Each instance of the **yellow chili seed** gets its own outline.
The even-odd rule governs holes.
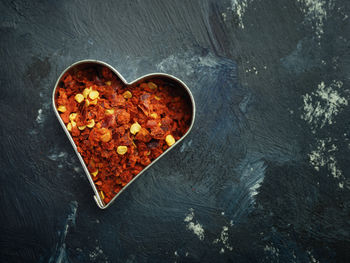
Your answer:
[[[123,93],[123,97],[126,99],[128,99],[132,98],[132,93],[130,91],[126,91]]]
[[[76,126],[76,122],[75,121],[71,121],[72,127],[75,127]]]
[[[78,114],[76,113],[71,113],[69,116],[69,120],[72,121],[76,119],[74,118],[76,118]]]
[[[99,92],[95,90],[92,90],[89,94],[89,98],[92,100],[94,100],[98,98],[99,94]]]
[[[170,146],[174,144],[175,142],[175,140],[173,136],[171,135],[167,135],[165,140],[166,140],[167,145]]]
[[[106,115],[109,115],[114,114],[114,109],[107,109],[105,112]]]
[[[80,130],[84,130],[86,127],[86,125],[82,126],[78,126],[79,131]]]
[[[106,81],[105,84],[109,86],[111,85],[111,81]]]
[[[100,191],[101,198],[104,199],[105,197],[103,191]]]
[[[81,103],[84,99],[84,98],[83,94],[78,93],[78,94],[75,95],[75,100],[79,103]]]
[[[95,177],[96,177],[98,173],[98,170],[95,170],[97,171],[90,173]]]
[[[130,128],[130,132],[134,135],[140,131],[141,127],[141,125],[139,123],[135,122],[136,123],[132,124]]]
[[[68,132],[69,130],[71,133],[72,129],[72,125],[73,124],[69,123],[67,125]]]
[[[90,101],[87,99],[85,99],[85,105],[87,108],[90,104]]]
[[[94,119],[92,119],[88,121],[87,127],[89,128],[93,128],[95,126],[95,122]]]
[[[151,117],[155,119],[159,118],[158,117],[158,114],[156,113],[151,113],[150,116]]]
[[[117,149],[117,153],[120,155],[124,155],[128,150],[127,146],[118,146]]]
[[[153,90],[157,88],[158,87],[155,83],[151,82],[148,82],[148,87]]]
[[[67,109],[64,105],[60,105],[57,109],[59,111],[63,113],[67,111]]]
[[[92,89],[91,87],[89,88],[85,88],[83,92],[83,95],[85,99],[87,98]]]
[[[154,98],[159,101],[160,99],[161,101],[161,98],[157,96],[154,97]]]

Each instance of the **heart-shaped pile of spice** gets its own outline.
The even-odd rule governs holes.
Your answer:
[[[176,78],[162,74],[156,74],[145,76],[130,84],[126,83],[122,77],[106,63],[80,63],[80,64],[65,71],[55,87],[54,96],[54,106],[68,135],[74,142],[78,155],[89,175],[95,191],[99,194],[100,207],[104,208],[130,182],[169,148],[187,134],[194,121],[194,103],[191,93]]]

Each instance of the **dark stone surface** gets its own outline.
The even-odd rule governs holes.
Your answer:
[[[137,1],[13,1],[0,2],[1,60],[0,78],[1,166],[0,262],[348,262],[350,243],[350,109],[349,105],[350,59],[349,28],[350,2],[341,0],[327,0]],[[185,81],[194,94],[198,111],[194,128],[188,137],[141,177],[106,211],[98,209],[92,197],[93,193],[70,144],[51,109],[51,94],[57,78],[64,69],[75,61],[89,58],[99,59],[112,65],[129,81],[147,73],[156,72],[170,73]]]

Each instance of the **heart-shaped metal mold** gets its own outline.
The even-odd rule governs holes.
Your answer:
[[[156,162],[172,149],[176,145],[186,137],[191,130],[193,126],[195,118],[195,102],[192,93],[185,83],[179,79],[171,75],[163,73],[154,73],[143,76],[129,83],[125,80],[119,72],[110,65],[104,62],[96,60],[83,60],[75,63],[65,69],[59,77],[56,83],[53,91],[52,100],[53,109],[61,125],[73,147],[80,161],[95,194],[94,198],[99,208],[104,209],[110,206],[122,192],[126,190],[131,184]],[[118,79],[126,86],[131,88],[136,86],[141,83],[145,82],[148,80],[160,79],[169,83],[174,88],[182,89],[188,98],[190,104],[191,114],[191,121],[187,132],[171,146],[144,168],[115,195],[107,204],[103,201],[83,159],[81,155],[78,151],[77,146],[60,115],[56,106],[56,99],[57,89],[62,81],[62,77],[67,73],[72,72],[86,68],[97,67],[102,67],[106,67],[113,72]]]

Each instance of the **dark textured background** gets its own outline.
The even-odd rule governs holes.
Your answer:
[[[350,29],[349,24],[350,2],[342,0],[316,0],[126,1],[12,1],[0,2],[1,65],[0,72],[1,173],[0,262],[344,262],[349,261],[350,241],[350,89]],[[111,64],[129,81],[147,73],[162,72],[173,74],[186,82],[194,94],[198,111],[194,128],[188,137],[142,176],[106,211],[98,209],[93,199],[93,192],[73,150],[51,108],[51,94],[58,75],[74,61],[88,58],[98,59]]]

